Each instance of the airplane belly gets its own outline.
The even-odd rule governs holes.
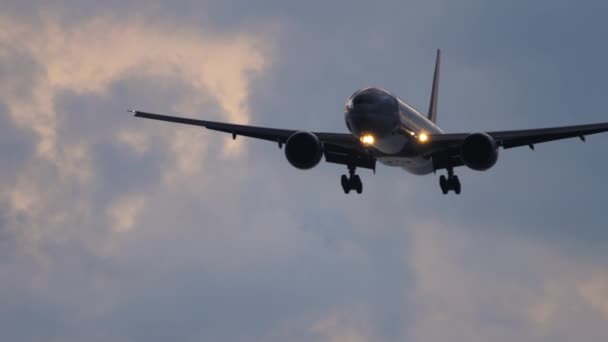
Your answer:
[[[417,175],[426,175],[434,172],[434,168],[432,160],[421,157],[407,157],[387,156],[385,157],[379,157],[377,160],[381,163],[388,166],[396,167],[400,167],[412,174]]]
[[[408,154],[408,144],[412,143],[405,135],[391,135],[383,138],[377,141],[374,147],[378,150],[389,155],[385,156],[379,156],[376,160],[385,165],[395,167],[401,167],[411,174],[420,175],[425,175],[435,171],[432,160],[426,158],[415,154],[415,152]]]
[[[402,135],[395,134],[397,135],[390,135],[377,140],[374,146],[377,150],[387,154],[396,154],[402,151],[405,146],[408,142],[407,138]]]

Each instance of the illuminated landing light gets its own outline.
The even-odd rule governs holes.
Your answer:
[[[361,144],[362,143],[365,145],[373,145],[375,141],[375,139],[373,135],[369,134],[365,134],[360,137]]]
[[[424,143],[428,141],[429,139],[428,135],[425,133],[421,133],[420,135],[419,133],[418,140],[422,143]]]

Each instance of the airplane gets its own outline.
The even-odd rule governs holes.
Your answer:
[[[579,137],[584,142],[586,136],[608,131],[608,123],[535,129],[486,132],[446,133],[437,126],[437,108],[441,52],[437,49],[429,108],[427,114],[423,115],[405,102],[382,88],[371,87],[358,90],[347,101],[344,115],[348,133],[309,132],[305,131],[251,126],[156,114],[133,110],[128,110],[137,117],[200,126],[213,130],[231,134],[234,140],[239,135],[273,142],[282,148],[289,163],[297,169],[308,170],[318,165],[324,156],[326,162],[345,165],[349,175],[341,175],[341,185],[345,195],[354,190],[361,195],[363,188],[361,178],[356,173],[356,168],[363,168],[375,171],[377,162],[389,166],[400,167],[414,175],[427,175],[444,169],[448,174],[439,176],[439,185],[444,195],[451,191],[461,194],[461,184],[458,176],[454,174],[454,168],[464,166],[477,171],[486,171],[493,167],[498,160],[500,148],[505,149],[527,146],[534,151],[535,144],[562,139]]]

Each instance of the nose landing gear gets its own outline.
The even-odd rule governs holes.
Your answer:
[[[362,182],[359,176],[355,174],[355,167],[349,165],[348,169],[349,171],[349,175],[341,175],[341,183],[344,193],[347,194],[352,190],[355,190],[359,194],[361,194],[363,189]]]
[[[443,195],[447,194],[450,190],[453,190],[458,196],[461,192],[461,185],[458,176],[454,175],[453,169],[449,167],[448,171],[448,175],[447,179],[446,176],[442,175],[439,180],[440,185]]]

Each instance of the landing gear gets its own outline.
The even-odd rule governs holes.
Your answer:
[[[448,174],[447,179],[445,175],[440,176],[439,182],[443,195],[447,194],[450,190],[453,190],[456,194],[460,194],[461,192],[461,185],[458,176],[454,175],[453,170],[454,169],[448,169]]]
[[[359,176],[355,174],[355,167],[349,166],[349,175],[341,175],[341,183],[344,193],[347,194],[352,190],[354,190],[359,194],[361,194],[363,189],[362,182]]]

